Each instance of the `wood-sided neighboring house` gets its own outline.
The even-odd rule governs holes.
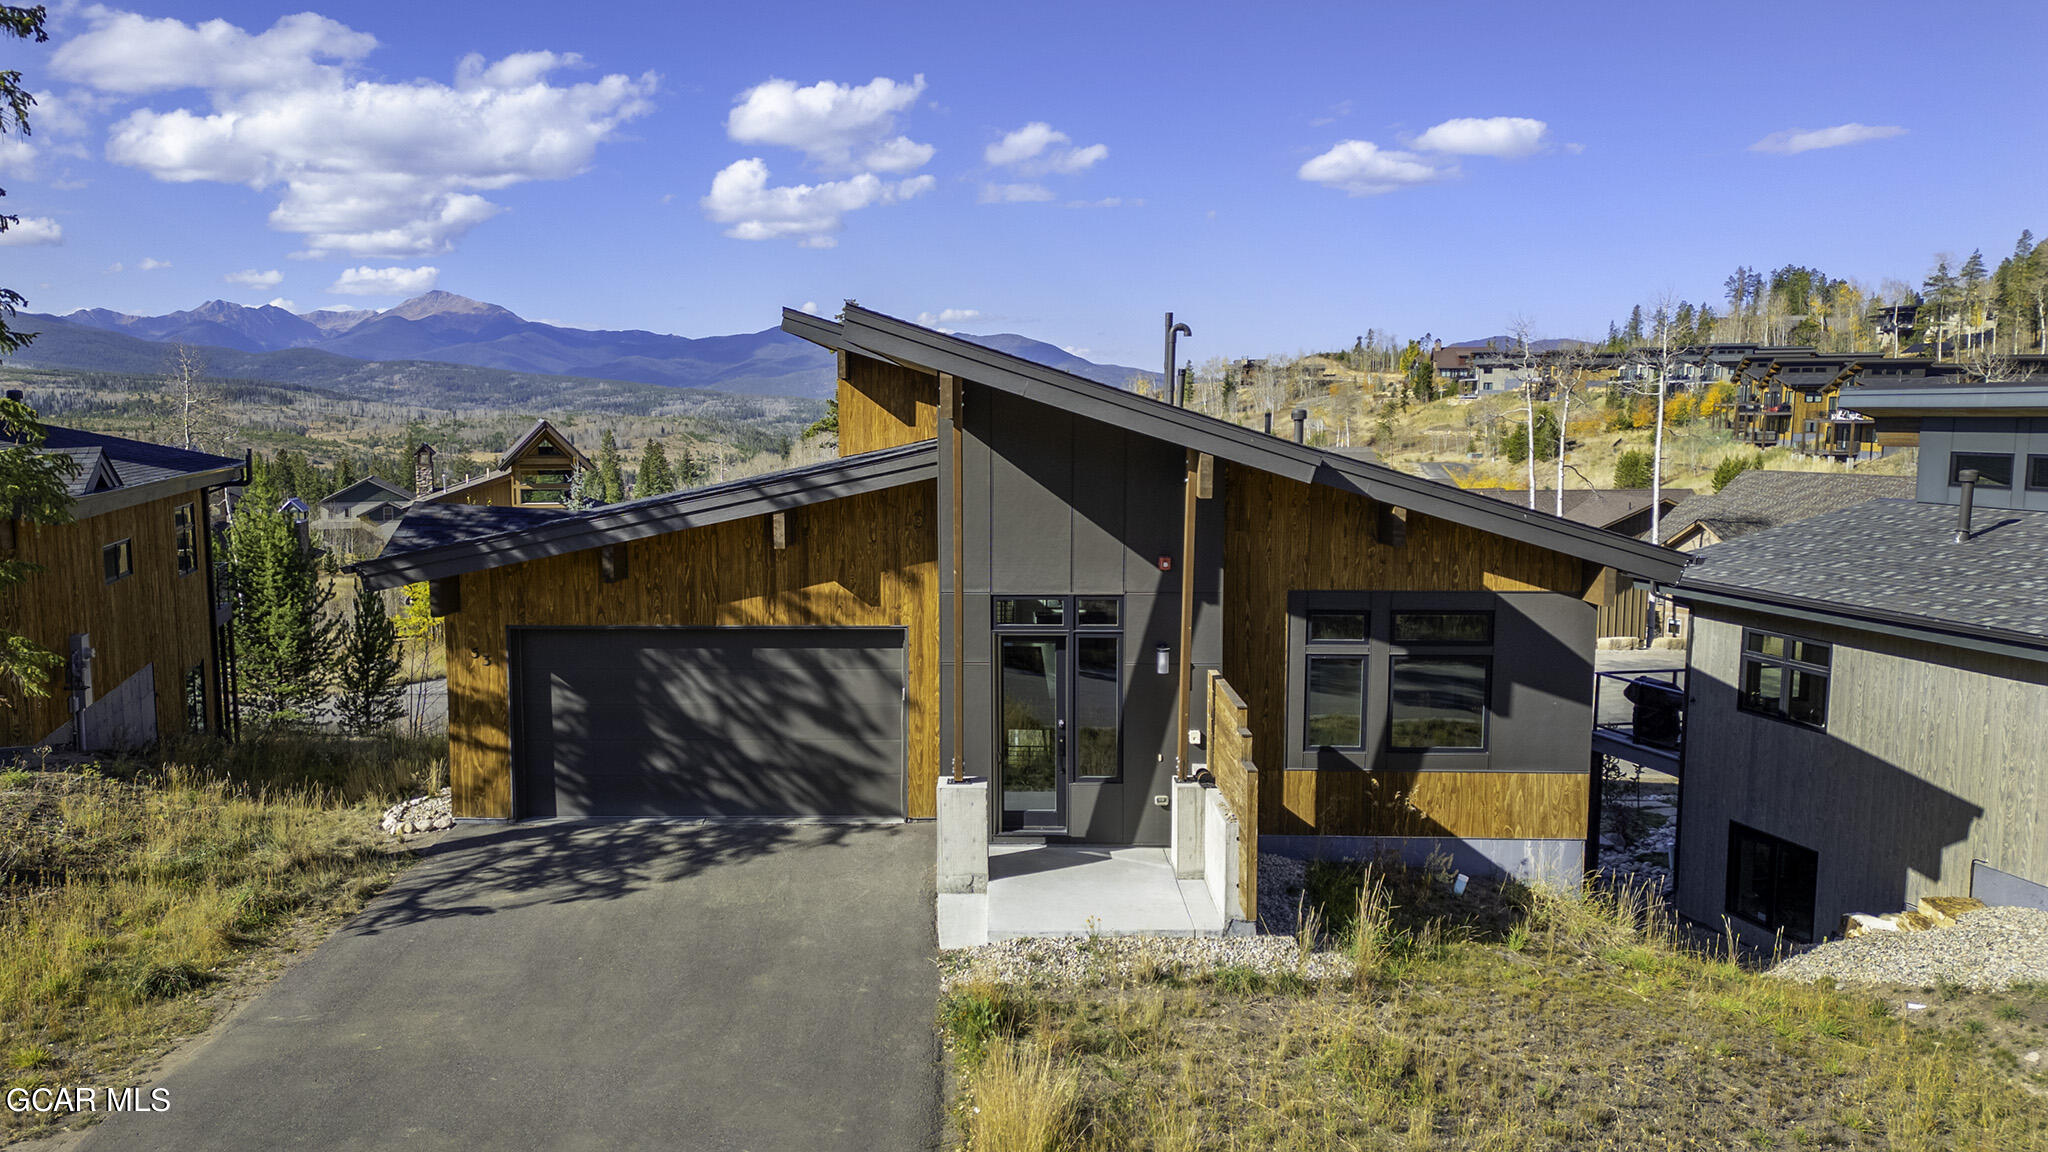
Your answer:
[[[1895,912],[1923,896],[1955,895],[2048,908],[2048,587],[2041,578],[2048,551],[2048,387],[2022,384],[1892,390],[1863,400],[1876,414],[1920,421],[1919,471],[1904,498],[1870,500],[1817,518],[1763,529],[1700,550],[1681,578],[1658,588],[1691,610],[1687,718],[1678,837],[1677,908],[1691,919],[1718,925],[1725,915],[1742,934],[1761,941],[1776,932],[1803,943],[1835,932],[1845,914]]]
[[[575,473],[596,467],[551,421],[540,419],[501,455],[493,471],[416,497],[420,502],[477,506],[559,508],[568,502]],[[427,474],[431,476],[431,464],[426,465]]]
[[[0,552],[37,568],[0,602],[7,628],[65,660],[41,698],[11,692],[0,714],[0,746],[79,746],[92,751],[142,746],[164,735],[217,730],[224,726],[219,629],[226,622],[215,585],[208,505],[212,492],[243,479],[243,461],[60,426],[48,426],[43,451],[68,455],[79,467],[70,485],[72,522],[55,526],[0,519]]]
[[[1268,850],[1346,853],[1446,850],[1466,868],[1575,881],[1583,862],[1589,805],[1594,588],[1604,568],[1668,581],[1682,558],[1642,542],[1240,427],[849,304],[839,323],[785,310],[784,329],[839,353],[840,460],[579,512],[416,504],[383,554],[357,568],[373,587],[428,580],[446,620],[454,810],[469,818],[817,816],[930,819],[942,773],[992,779],[991,832],[1099,844],[1166,844],[1173,779],[1229,756],[1249,790],[1239,810]],[[1241,696],[1243,710],[1216,726],[1201,686],[1214,671]]]

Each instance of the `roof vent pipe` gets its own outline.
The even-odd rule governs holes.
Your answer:
[[[1264,413],[1264,432],[1267,436],[1273,434],[1273,412],[1270,410]]]
[[[1296,408],[1291,413],[1294,424],[1294,439],[1297,444],[1305,444],[1305,425],[1308,414],[1306,408]]]
[[[23,390],[16,388],[7,389],[5,395],[7,400],[18,402],[22,401],[24,397]]]
[[[1961,489],[1961,496],[1954,542],[1959,544],[1969,541],[1972,531],[1974,488],[1979,479],[1979,471],[1972,469],[1961,469],[1956,476]]]

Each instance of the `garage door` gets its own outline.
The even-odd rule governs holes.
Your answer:
[[[522,630],[514,663],[522,814],[533,817],[900,817],[904,811],[904,649],[901,629],[723,629]]]

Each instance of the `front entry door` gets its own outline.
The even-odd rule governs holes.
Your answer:
[[[1064,679],[1067,637],[999,634],[999,769],[1002,831],[1041,830],[1059,832],[1065,830],[1068,727]]]

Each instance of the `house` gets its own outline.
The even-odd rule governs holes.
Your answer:
[[[242,481],[243,461],[65,427],[47,425],[42,451],[67,455],[79,466],[70,484],[72,522],[58,525],[0,520],[0,555],[36,566],[0,603],[7,629],[65,660],[41,697],[11,691],[0,713],[0,746],[75,745],[90,750],[140,746],[166,735],[225,728],[222,685],[225,619],[214,583],[212,545],[207,525],[209,499],[223,486]]]
[[[785,310],[784,329],[838,354],[839,460],[581,512],[416,505],[382,555],[357,567],[372,588],[426,580],[446,617],[454,807],[464,817],[793,816],[932,818],[942,774],[990,779],[992,832],[1097,844],[1166,844],[1174,780],[1257,746],[1254,833],[1269,851],[1448,851],[1466,867],[1576,878],[1587,832],[1594,606],[1586,598],[1606,567],[1668,581],[1683,559],[1659,547],[1234,425],[849,304],[840,323]],[[1243,723],[1211,724],[1202,685],[1214,671],[1243,698]]]
[[[1717,926],[1725,915],[1742,935],[1761,942],[1777,932],[1800,943],[1830,935],[1847,914],[1894,912],[1927,895],[1975,895],[1988,901],[2048,907],[2048,643],[2048,587],[2041,578],[2048,547],[2048,387],[1991,384],[1962,402],[1949,387],[1893,392],[1879,409],[1891,416],[1927,411],[1917,474],[1904,498],[1870,500],[1811,520],[1758,530],[1700,550],[1682,577],[1657,589],[1690,609],[1689,690],[1678,835],[1677,908],[1690,919]]]
[[[422,502],[484,506],[561,507],[568,501],[575,474],[596,467],[551,421],[540,419],[501,455],[493,471],[418,497]],[[431,477],[432,451],[423,444],[416,456]]]
[[[1660,519],[1660,544],[1687,553],[1760,530],[1812,519],[1875,499],[1911,499],[1917,487],[1913,477],[1847,473],[1824,473],[1752,469],[1738,475],[1719,492],[1693,494]]]
[[[1652,490],[1646,489],[1565,489],[1563,517],[1574,522],[1631,537],[1644,537],[1651,528]],[[1602,574],[1596,596],[1595,636],[1601,640],[1615,642],[1625,638],[1639,645],[1658,634],[1648,591],[1610,569]],[[1663,488],[1657,494],[1656,505],[1659,517],[1668,517],[1680,503],[1694,494],[1690,489]],[[1519,506],[1528,506],[1527,489],[1474,489],[1480,493]],[[1538,491],[1535,503],[1537,511],[1555,512],[1558,492]]]
[[[354,557],[374,555],[389,537],[405,508],[413,499],[414,494],[372,475],[355,482],[319,501],[307,525],[309,540],[341,556]]]

